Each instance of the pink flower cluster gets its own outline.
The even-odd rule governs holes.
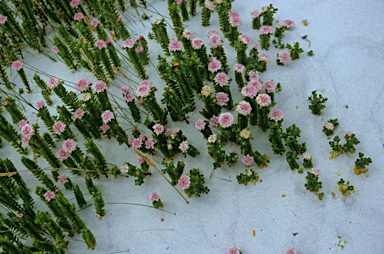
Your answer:
[[[245,101],[241,101],[241,103],[240,101],[237,107],[237,112],[240,114],[245,116],[250,114],[252,110],[250,103],[249,103]]]
[[[221,62],[217,60],[214,60],[210,62],[208,66],[208,69],[209,71],[214,73],[214,72],[218,71],[221,67]]]
[[[239,17],[240,16],[239,13],[233,10],[231,10],[229,14],[230,19],[232,17]]]
[[[174,52],[179,51],[181,51],[183,45],[182,44],[180,41],[174,40],[175,41],[171,41],[169,45],[169,49]]]
[[[15,60],[12,64],[12,69],[16,70],[17,71],[18,71],[22,68],[23,64],[21,61],[17,60],[16,62]]]
[[[239,37],[239,41],[246,45],[248,45],[252,44],[252,41],[249,36],[245,35],[240,35]]]
[[[206,35],[207,35],[208,38],[212,37],[211,36],[215,34],[218,35],[218,31],[214,29],[209,29],[211,30],[208,30]]]
[[[253,86],[257,89],[259,93],[262,93],[262,87],[263,87],[262,83],[258,80],[251,80],[248,84]]]
[[[245,86],[244,86],[241,91],[241,92],[243,95],[243,96],[251,98],[255,97],[258,91],[256,86],[252,85],[253,84],[249,84]]]
[[[192,32],[189,30],[184,30],[183,35],[183,37],[191,41],[192,41],[194,37]]]
[[[254,19],[258,18],[259,17],[261,13],[260,10],[254,10],[250,12],[251,18]]]
[[[294,21],[290,20],[285,20],[284,22],[286,26],[288,29],[294,26],[295,25]]]
[[[76,89],[79,91],[84,91],[88,89],[90,84],[90,81],[85,78],[83,78],[79,79],[76,83]]]
[[[204,130],[206,122],[205,124],[204,120],[199,119],[199,121],[198,119],[195,123],[195,128],[200,131],[203,130]]]
[[[184,176],[181,177],[178,182],[179,187],[184,190],[185,189],[189,188],[190,186],[190,180],[189,176],[184,175]]]
[[[73,152],[76,148],[77,145],[75,141],[71,139],[69,139],[65,141],[64,142],[62,147],[64,151],[69,153],[69,154]]]
[[[183,152],[186,152],[188,150],[189,146],[187,142],[188,141],[184,141],[179,145],[179,149]]]
[[[44,108],[45,104],[44,100],[42,100],[38,102],[37,101],[36,106],[39,110],[40,109]]]
[[[21,128],[27,124],[26,120],[22,119],[22,120],[18,122],[19,129],[20,128]]]
[[[73,0],[70,2],[70,6],[73,8],[77,8],[80,2],[79,0]]]
[[[58,182],[59,182],[64,185],[64,184],[68,182],[68,177],[66,175],[62,174],[63,175],[58,176]]]
[[[154,139],[147,139],[145,142],[145,148],[148,149],[153,149],[155,144],[156,143],[152,140]]]
[[[63,122],[59,121],[57,122],[53,125],[53,129],[56,134],[61,135],[64,131],[66,126]]]
[[[219,117],[217,116],[212,116],[209,123],[211,125],[214,127],[218,127],[219,125]]]
[[[47,85],[49,88],[54,89],[60,84],[60,80],[58,79],[59,78],[53,77],[48,80]]]
[[[241,23],[241,19],[239,17],[233,16],[229,18],[229,22],[232,27],[238,27]]]
[[[154,131],[157,135],[159,135],[164,132],[164,128],[163,126],[159,124],[155,124],[153,127]]]
[[[240,64],[235,64],[234,67],[233,66],[235,72],[238,73],[242,73],[246,70],[245,69],[244,65]]]
[[[52,53],[56,54],[59,53],[59,50],[57,46],[55,44],[52,48]]]
[[[98,20],[95,18],[93,19],[92,20],[90,23],[92,26],[96,28],[98,25],[99,24],[99,20]]]
[[[77,119],[82,119],[83,115],[84,117],[85,112],[82,108],[78,108],[75,112],[74,118]]]
[[[285,249],[284,253],[287,254],[297,254],[297,253],[296,249],[292,247],[289,247]]]
[[[144,159],[140,157],[138,158],[138,162],[141,166],[142,163],[144,163]]]
[[[289,53],[285,51],[283,51],[279,53],[278,56],[279,61],[285,65],[289,63],[291,61],[291,57]]]
[[[321,171],[319,169],[313,168],[312,169],[310,173],[316,177],[320,176],[321,175]]]
[[[251,71],[248,75],[251,81],[254,80],[259,80],[260,78],[260,76],[257,72]]]
[[[213,12],[214,11],[216,7],[213,2],[209,0],[205,0],[205,3],[204,4],[206,9],[207,9]]]
[[[219,123],[222,128],[227,128],[231,126],[234,122],[234,118],[232,114],[230,113],[222,113],[221,115],[220,113],[219,119]]]
[[[243,164],[247,166],[251,166],[253,164],[254,160],[254,158],[248,154],[242,158],[242,160]]]
[[[135,48],[135,52],[138,54],[141,54],[143,51],[143,47],[139,46]]]
[[[74,20],[79,20],[83,19],[83,14],[81,13],[76,13],[74,16]]]
[[[257,51],[257,50],[261,48],[261,46],[259,44],[255,43],[252,45],[252,49]]]
[[[107,87],[106,83],[103,82],[103,81],[99,81],[97,82],[93,85],[93,89],[98,93],[100,93],[107,89]]]
[[[271,103],[271,97],[267,94],[259,94],[256,99],[257,104],[261,107],[266,107],[270,105]]]
[[[101,40],[97,40],[94,45],[100,49],[100,50],[104,48],[106,45],[105,41]]]
[[[26,124],[22,127],[21,131],[22,135],[27,138],[29,139],[30,137],[34,135],[34,130],[32,126],[27,124]]]
[[[264,54],[261,54],[258,59],[260,63],[261,62],[270,63],[271,61],[270,57]]]
[[[114,115],[111,111],[107,110],[106,111],[102,113],[101,117],[103,121],[104,124],[105,122],[105,124],[109,122],[113,119],[114,119]]]
[[[219,106],[223,106],[227,105],[227,104],[229,100],[228,96],[227,94],[223,92],[220,92],[216,94],[217,103]]]
[[[276,90],[276,86],[277,87],[275,82],[273,80],[269,80],[265,82],[264,85],[265,90],[266,88],[267,93],[272,93]]]
[[[270,112],[269,117],[270,118],[275,121],[279,121],[283,119],[284,118],[284,114],[281,110],[277,109],[274,109]]]
[[[57,157],[61,160],[65,160],[69,157],[69,153],[67,152],[62,148],[60,149],[59,149],[57,153]]]
[[[222,72],[218,73],[215,77],[214,80],[220,87],[224,87],[224,86],[229,84],[229,77],[226,73]]]
[[[48,191],[43,195],[48,202],[52,200],[53,198],[54,200],[55,194],[55,193],[51,191]]]
[[[154,201],[159,201],[160,199],[159,195],[155,192],[154,191],[151,195],[151,200]]]
[[[192,47],[196,50],[197,50],[201,49],[203,45],[202,40],[203,39],[198,38],[194,38],[192,41]]]
[[[240,248],[239,248],[235,246],[230,246],[227,250],[227,254],[240,254]]]
[[[271,26],[262,26],[260,29],[260,34],[264,34],[267,35],[272,33],[273,29]]]
[[[109,130],[109,126],[107,124],[103,124],[100,128],[103,132],[104,133],[105,133]]]
[[[132,39],[128,39],[124,41],[123,44],[123,48],[128,48],[130,49],[134,47],[135,41]]]
[[[7,20],[7,16],[0,16],[0,24],[5,24],[5,23]]]
[[[211,46],[211,47],[216,48],[220,46],[221,46],[222,41],[220,36],[217,34],[212,34],[214,35],[210,36],[209,41],[208,41]]]
[[[145,97],[149,96],[151,91],[151,87],[149,85],[141,84],[140,85],[138,88],[136,92],[137,96],[141,97]]]

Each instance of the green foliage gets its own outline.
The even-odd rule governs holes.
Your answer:
[[[308,96],[308,100],[311,104],[310,103],[309,108],[312,112],[312,114],[319,115],[321,114],[321,109],[322,111],[325,107],[325,105],[322,105],[329,99],[327,98],[323,98],[321,94],[317,95],[316,91],[312,91],[312,94],[309,98]]]
[[[102,208],[105,206],[104,201],[100,192],[101,191],[95,191],[97,192],[91,192],[93,201],[94,199],[95,210],[96,208],[96,213],[100,215],[100,216],[104,216],[105,214],[105,210]]]
[[[165,166],[166,168],[162,170],[162,173],[165,174],[167,173],[169,176],[171,180],[171,185],[174,186],[176,185],[183,173],[184,172],[185,164],[181,161],[178,162],[176,168],[173,161],[166,163],[168,162],[163,161],[161,164]]]
[[[227,154],[226,157],[226,161],[228,166],[230,167],[234,166],[232,165],[238,162],[238,157],[236,152],[231,152],[229,156]]]
[[[75,197],[79,207],[81,208],[86,205],[86,202],[80,189],[78,185],[74,185],[73,187],[73,191],[75,195]]]
[[[88,248],[92,248],[90,249],[94,250],[96,244],[96,240],[94,236],[90,230],[86,228],[85,227],[82,233],[82,237],[86,243]]]
[[[262,15],[260,15],[260,16],[252,20],[252,27],[253,29],[257,29],[257,30],[261,28],[261,19]]]
[[[57,187],[44,171],[40,169],[38,165],[33,161],[26,157],[22,157],[21,161],[26,168],[42,183],[46,186],[49,190],[54,191],[58,188]]]
[[[371,158],[367,157],[369,158],[364,158],[364,154],[360,152],[359,155],[359,159],[358,157],[356,161],[355,162],[355,166],[357,170],[364,169],[371,163],[372,163],[372,162]]]
[[[274,5],[270,4],[267,8],[268,10],[262,13],[260,16],[262,15],[263,17],[263,26],[272,26],[274,18],[273,19],[273,14],[277,12],[279,10],[276,8],[272,6]]]
[[[296,167],[298,170],[299,166],[299,165],[296,160],[300,159],[299,158],[295,153],[294,151],[288,151],[286,154],[286,159],[288,163],[291,170],[294,170]]]
[[[164,206],[162,202],[161,203],[161,199],[160,199],[157,201],[153,200],[152,203],[153,207],[157,209],[159,209],[159,208]]]
[[[246,174],[240,173],[240,174],[236,176],[236,178],[239,184],[243,184],[246,185],[250,182],[251,182],[255,184],[260,180],[258,175],[257,172],[253,171],[253,169],[247,169],[246,172]]]
[[[227,0],[223,0],[221,4],[217,4],[216,6],[216,10],[218,14],[219,18],[220,30],[222,30],[224,34],[224,35],[229,32],[229,28],[230,24],[229,21],[229,17],[228,15],[231,9],[231,2]]]
[[[148,79],[148,76],[146,75],[146,71],[143,64],[134,48],[126,48],[126,51],[130,60],[134,66],[135,70],[142,80],[143,79]]]
[[[312,173],[308,171],[307,173],[306,180],[307,178],[307,183],[305,183],[305,186],[307,190],[318,192],[322,186],[322,182],[319,182],[319,180],[318,176],[313,175]]]
[[[213,164],[214,165],[214,169],[221,167],[222,164],[224,164],[226,157],[225,152],[226,151],[222,150],[223,146],[224,145],[219,142],[221,141],[217,141],[213,143],[207,142],[208,146],[208,152],[212,159],[213,158],[215,160]],[[218,140],[220,140],[220,134],[218,134],[217,137]]]
[[[328,120],[323,128],[323,132],[328,136],[330,136],[334,134],[334,128],[339,125],[337,117],[336,119],[332,119]],[[329,125],[330,129],[327,128],[327,125]],[[331,123],[332,125],[330,125]],[[331,126],[333,125],[333,127]]]
[[[211,48],[211,53],[213,57],[214,57],[221,62],[222,66],[222,70],[227,74],[228,74],[230,69],[229,68],[228,61],[222,45],[221,45],[216,48]]]
[[[16,131],[10,123],[6,120],[2,114],[2,109],[0,106],[0,137],[3,137],[7,142],[11,142],[13,147],[16,149],[19,154],[27,154],[27,148],[22,147],[22,142],[21,135],[16,132]]]
[[[290,55],[292,60],[295,60],[300,58],[300,53],[304,52],[302,48],[300,48],[299,42],[296,42],[293,47],[289,44],[286,44],[286,48],[289,49]]]
[[[153,23],[152,24],[152,29],[154,36],[156,40],[161,46],[165,54],[166,55],[170,55],[169,50],[169,46],[170,40],[167,31],[164,17],[160,22],[159,24]]]
[[[205,185],[204,187],[205,182],[204,177],[203,175],[199,173],[199,169],[194,169],[190,170],[190,187],[184,190],[186,194],[187,194],[189,198],[193,195],[195,195],[198,197],[205,193],[206,195],[210,191]]]
[[[76,212],[76,209],[74,204],[70,204],[63,194],[59,192],[54,196],[57,201],[58,206],[60,207],[62,212],[71,222],[73,227],[77,233],[81,233],[81,229],[85,228],[85,225]]]
[[[20,110],[18,105],[16,103],[14,99],[10,97],[9,97],[7,98],[6,98],[5,102],[8,102],[8,106],[5,107],[5,108],[10,115],[11,115],[13,123],[16,124],[20,121],[24,119],[25,120],[27,119],[24,115]]]
[[[205,27],[205,26],[209,26],[210,24],[210,20],[212,12],[208,9],[204,7],[203,7],[201,11],[201,25]]]
[[[312,50],[310,50],[309,52],[308,50],[308,55],[310,56],[314,56],[312,55],[314,54]]]
[[[275,122],[277,121],[270,121],[270,133],[268,137],[268,140],[272,143],[272,147],[274,152],[274,154],[282,154],[285,152],[284,145],[282,141],[282,140],[284,136],[283,132],[281,128],[281,121]]]
[[[67,66],[68,67],[71,69],[77,69],[76,65],[74,62],[74,57],[66,45],[62,42],[58,36],[54,35],[53,38],[55,47],[56,45],[59,50],[59,53],[58,53],[61,58]]]
[[[341,192],[343,196],[350,195],[350,194],[355,192],[354,190],[354,186],[350,185],[349,186],[350,182],[349,181],[345,183],[345,181],[341,178],[337,183],[338,186],[335,188],[338,188],[340,192]]]
[[[103,155],[102,154],[99,149],[93,141],[92,139],[88,139],[86,144],[85,142],[85,144],[86,150],[87,148],[86,152],[92,154],[94,158],[94,162],[96,167],[100,173],[101,174],[106,174],[106,173],[108,170],[107,162]]]
[[[270,40],[271,34],[260,34],[260,45],[261,49],[268,50],[270,45]]]
[[[190,15],[195,16],[196,16],[197,1],[199,0],[190,0],[189,3],[189,11]]]
[[[75,93],[72,91],[68,92],[62,84],[60,84],[53,90],[56,94],[69,109],[74,113],[77,109],[81,107],[81,103],[78,99],[76,93]]]
[[[178,5],[180,9],[181,15],[183,19],[183,21],[185,21],[189,20],[189,15],[188,13],[186,1],[183,1],[182,4],[178,4]]]
[[[301,154],[305,152],[306,152],[306,142],[305,142],[300,145],[297,140],[297,137],[300,137],[300,133],[301,131],[294,123],[293,125],[286,129],[286,133],[283,134],[286,144],[291,150],[295,152],[295,154]]]

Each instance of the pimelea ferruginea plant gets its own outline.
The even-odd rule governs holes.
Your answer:
[[[231,1],[227,0],[216,0],[218,1],[214,1],[219,18],[220,30],[222,30],[225,36],[229,33],[230,28],[229,19],[229,13],[231,9]]]
[[[348,184],[350,184],[349,180],[348,182],[345,182],[345,180],[341,178],[340,181],[337,182],[337,184],[336,188],[339,189],[339,190],[345,198],[352,193],[355,193],[354,186]]]
[[[183,174],[185,166],[184,162],[181,161],[177,162],[177,166],[175,168],[173,160],[172,162],[167,162],[163,161],[161,164],[165,166],[166,168],[162,170],[162,173],[165,174],[167,173],[169,176],[171,180],[171,185],[174,186],[176,185]]]
[[[195,128],[203,134],[204,138],[204,139],[208,139],[211,134],[212,136],[212,131],[209,126],[209,123],[206,119],[205,121],[200,119],[195,122]]]
[[[129,58],[132,63],[133,64],[136,71],[142,80],[143,79],[147,79],[146,71],[142,62],[140,59],[138,54],[136,50],[135,49],[135,41],[131,39],[128,39],[123,42],[123,48],[125,48]]]
[[[281,125],[283,121],[284,115],[282,111],[277,109],[275,109],[270,112],[269,117],[271,119],[269,129],[270,127],[270,135],[268,136],[268,140],[272,143],[272,147],[274,152],[274,154],[282,154],[285,152],[284,145],[282,141],[284,135],[282,130]]]
[[[207,119],[211,119],[214,115],[219,115],[221,110],[221,107],[216,103],[217,101],[214,95],[212,95],[213,90],[211,86],[206,85],[201,89],[201,93],[198,94],[198,97],[204,102],[205,108],[198,110],[201,115]]]
[[[180,38],[182,35],[183,30],[184,32],[184,28],[182,20],[180,16],[179,5],[177,2],[174,2],[168,6],[169,14],[171,18],[173,25],[174,28],[173,29],[177,37]],[[184,0],[177,0],[180,2],[184,2]],[[188,15],[188,11],[184,12]]]
[[[208,147],[208,152],[211,158],[212,158],[215,160],[213,164],[214,165],[214,169],[221,167],[225,162],[226,154],[225,156],[225,151],[221,149],[225,146],[221,143],[220,138],[220,134],[216,135],[210,135],[207,141]]]
[[[169,47],[170,40],[168,35],[164,18],[157,18],[153,21],[152,25],[152,29],[154,36],[156,40],[161,46],[165,54],[166,55],[170,55],[168,45]]]
[[[252,28],[255,29],[260,29],[261,25],[261,19],[262,15],[260,14],[262,14],[260,10],[252,10],[250,13],[252,20]]]
[[[306,152],[306,142],[299,144],[297,140],[297,137],[300,137],[300,133],[301,131],[294,123],[293,125],[286,129],[286,131],[284,134],[284,139],[287,146],[293,151],[297,154],[299,155],[305,152]]]
[[[260,29],[260,43],[261,49],[268,50],[270,43],[270,38],[273,32],[273,30],[271,26],[262,26]]]
[[[153,117],[155,121],[159,121],[162,124],[166,124],[167,120],[167,113],[166,109],[162,110],[156,100],[155,94],[156,88],[152,86],[150,81],[143,81],[138,88],[136,92],[137,98],[142,101],[144,107]]]
[[[334,131],[335,127],[339,125],[337,117],[336,119],[331,119],[326,122],[323,128],[323,132],[328,136],[330,136],[334,135]]]
[[[248,45],[252,45],[252,41],[249,36],[245,35],[239,35],[237,39],[234,44],[237,56],[236,57],[238,63],[243,65],[246,66],[247,66],[248,62],[248,59],[246,55],[246,51],[248,47]]]
[[[286,45],[286,48],[289,49],[290,55],[292,60],[295,60],[300,58],[300,53],[304,52],[302,48],[300,48],[299,42],[296,42],[293,47],[289,44]]]
[[[322,200],[324,193],[319,193],[319,191],[322,187],[322,182],[319,182],[319,176],[321,175],[321,171],[319,169],[313,168],[312,169],[312,170],[307,172],[307,177],[306,175],[307,183],[306,182],[305,185],[306,189],[310,191],[311,192],[316,192],[317,195],[320,200]]]
[[[255,184],[259,181],[260,181],[259,177],[257,173],[258,172],[253,171],[253,169],[245,169],[246,173],[240,173],[240,174],[236,176],[236,178],[239,184],[243,184],[246,185],[251,182]]]
[[[303,164],[304,168],[313,168],[312,157],[312,155],[306,152],[305,152],[301,155],[303,155]]]
[[[224,48],[222,45],[222,41],[221,37],[217,34],[214,34],[209,37],[209,41],[208,41],[211,47],[211,53],[213,57],[214,57],[221,62],[222,66],[222,70],[227,74],[229,73],[229,67],[227,57],[225,53]]]
[[[238,38],[239,34],[238,29],[238,25],[239,27],[241,23],[241,19],[237,16],[231,16],[233,17],[229,17],[229,24],[230,24],[229,28],[229,32],[227,36],[228,40],[230,41],[230,45],[233,46]]]
[[[151,195],[152,204],[154,208],[159,209],[159,208],[164,206],[159,196],[156,192],[153,192]]]
[[[238,162],[238,157],[236,152],[231,152],[230,155],[226,155],[226,161],[228,166],[230,167],[234,166],[232,165]]]
[[[178,182],[179,187],[184,190],[185,194],[186,193],[190,199],[192,195],[194,195],[199,198],[203,193],[208,194],[210,190],[209,189],[208,187],[204,186],[205,182],[203,174],[200,174],[199,169],[193,169],[189,171],[189,176],[186,175],[181,177]]]
[[[201,25],[204,26],[208,26],[210,25],[210,21],[211,15],[214,11],[216,7],[212,1],[208,0],[202,0],[199,2],[203,2],[203,6],[204,5],[201,12],[201,18],[202,16]]]
[[[319,96],[318,96],[316,91],[312,91],[312,95],[308,97],[308,101],[310,102],[309,108],[312,112],[312,114],[319,115],[321,114],[321,109],[322,111],[325,107],[325,105],[322,105],[329,99],[327,98],[323,98],[323,97],[320,93]]]
[[[185,21],[189,20],[189,16],[187,8],[187,2],[184,0],[177,0],[176,3],[178,4],[181,14],[181,15],[183,19],[183,21]]]
[[[365,173],[367,177],[369,175],[366,172],[369,170],[365,168],[372,162],[371,158],[364,158],[364,154],[363,153],[359,153],[359,158],[355,161],[355,165],[354,170],[355,174],[358,175],[362,173]]]
[[[353,146],[359,144],[360,142],[355,136],[355,134],[353,134],[350,132],[348,132],[344,137],[346,143],[342,146],[339,144],[340,140],[339,136],[336,136],[333,141],[330,141],[329,143],[332,149],[330,158],[328,159],[332,159],[336,157],[342,153],[342,154],[346,154],[350,153],[353,154],[356,150],[357,149]]]
[[[269,6],[266,6],[262,8],[263,23],[262,21],[263,26],[272,26],[274,18],[273,19],[273,14],[277,12],[279,10],[276,8],[272,6],[274,5],[270,4]]]

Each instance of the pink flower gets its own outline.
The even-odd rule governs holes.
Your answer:
[[[353,135],[352,134],[352,132],[347,132],[346,134],[349,136]]]
[[[123,94],[130,93],[131,92],[131,88],[127,86],[122,87],[119,91],[119,93],[125,95]]]
[[[177,0],[177,4],[181,5],[182,3],[183,5],[184,0]]]
[[[208,142],[211,143],[215,143],[217,140],[217,135],[210,135],[208,139]]]
[[[233,10],[231,10],[229,14],[229,17],[239,17],[239,13]]]
[[[100,50],[106,46],[106,44],[103,40],[100,40],[96,41],[94,45],[100,49]]]
[[[196,121],[195,124],[195,128],[200,131],[203,130],[204,130],[205,126],[205,122],[202,120],[200,119]]]
[[[86,78],[83,78],[79,79],[76,83],[76,89],[79,91],[84,91],[88,89],[90,83],[91,82],[86,79]]]
[[[221,37],[217,34],[213,34],[209,39],[209,41],[208,41],[210,45],[214,48],[216,48],[220,46],[222,42],[221,41]]]
[[[145,104],[144,103],[142,99],[139,99],[138,103],[141,105]]]
[[[150,95],[151,90],[149,86],[145,85],[140,85],[137,90],[136,92],[137,96],[142,97],[146,97]]]
[[[289,248],[286,248],[284,253],[287,254],[297,254],[297,253],[296,249],[292,247],[287,247]]]
[[[219,125],[219,117],[217,116],[212,116],[212,118],[210,120],[209,124],[213,126],[214,127],[218,127]]]
[[[192,47],[197,50],[201,49],[203,45],[202,40],[200,38],[196,38],[192,40]]]
[[[142,142],[140,138],[137,138],[133,139],[131,143],[132,143],[132,147],[137,149],[141,148],[142,144]]]
[[[56,54],[59,53],[59,50],[57,46],[55,44],[52,48],[52,53]]]
[[[34,135],[34,131],[33,127],[27,124],[26,124],[22,127],[21,132],[24,137],[25,137],[29,138]]]
[[[284,114],[281,110],[277,109],[274,109],[270,112],[269,117],[270,118],[275,121],[279,121],[283,119],[284,118]]]
[[[290,54],[288,52],[284,51],[283,51],[278,54],[278,58],[282,64],[283,63],[285,65],[289,63],[291,60]]]
[[[60,84],[60,80],[58,79],[59,78],[53,77],[48,80],[47,85],[49,88],[54,89]]]
[[[80,1],[78,0],[73,0],[70,2],[70,6],[73,8],[77,8],[79,4]]]
[[[143,134],[142,135],[141,133],[139,137],[142,142],[145,142],[146,138]]]
[[[132,39],[128,39],[124,41],[123,44],[123,48],[128,48],[130,49],[134,47],[135,41]]]
[[[42,101],[37,102],[36,106],[39,110],[40,109],[44,108],[45,104],[44,100],[40,100]]]
[[[271,34],[273,30],[271,26],[263,26],[260,28],[260,33],[262,34],[267,34],[265,35],[270,34]]]
[[[181,51],[183,45],[182,44],[180,41],[175,40],[171,42],[170,41],[169,48],[170,50],[175,52],[176,51]]]
[[[146,149],[153,149],[155,144],[153,140],[154,139],[149,139],[145,141],[145,145]]]
[[[18,122],[19,129],[20,128],[21,128],[27,124],[26,120],[22,119],[22,120]]]
[[[17,71],[18,71],[22,68],[23,64],[21,61],[17,60],[16,62],[15,60],[12,64],[12,69],[16,70]]]
[[[69,157],[69,153],[65,151],[65,150],[61,148],[62,149],[59,149],[57,153],[57,157],[61,160],[65,160]]]
[[[58,176],[58,182],[59,182],[64,185],[64,184],[68,182],[68,177],[66,175],[62,174],[63,175]]]
[[[144,159],[140,157],[138,158],[138,162],[141,166],[142,163],[144,163]]]
[[[76,118],[81,119],[82,119],[83,115],[84,117],[85,112],[82,108],[78,108],[75,112],[75,114]]]
[[[250,84],[248,85],[243,87],[241,91],[241,92],[243,95],[243,96],[251,98],[255,97],[258,91],[256,87]]]
[[[254,10],[250,12],[251,18],[254,19],[258,18],[261,12],[259,11],[261,10]]]
[[[51,191],[48,191],[43,195],[48,202],[52,200],[53,198],[54,200],[55,194],[55,193]]]
[[[320,176],[321,175],[321,171],[319,169],[313,168],[312,169],[310,173],[316,177]]]
[[[20,219],[23,219],[24,217],[25,216],[21,213],[16,216]]]
[[[248,154],[242,158],[242,160],[243,164],[247,166],[251,166],[252,165],[254,161],[253,157]]]
[[[63,147],[61,148],[65,149],[63,150],[69,153],[73,152],[76,148],[77,145],[75,141],[71,139],[66,140],[63,144]]]
[[[271,61],[270,57],[264,54],[262,54],[260,55],[258,60],[261,62],[270,63]]]
[[[132,102],[134,99],[135,98],[133,94],[127,94],[124,96],[124,100],[128,102]]]
[[[183,35],[183,37],[191,41],[192,39],[193,41],[193,37],[194,37],[192,32],[189,30],[184,30]]]
[[[251,81],[254,80],[259,80],[260,78],[260,76],[257,72],[251,71],[248,75]]]
[[[229,100],[228,96],[227,94],[223,92],[220,92],[216,94],[217,103],[219,106],[223,106],[227,105],[227,104]]]
[[[59,121],[57,122],[53,125],[53,129],[55,133],[59,135],[63,133],[65,129],[66,126],[63,122]]]
[[[102,113],[101,117],[104,123],[108,123],[109,122],[113,119],[114,119],[114,115],[111,111],[107,110],[106,111]]]
[[[206,9],[207,9],[213,12],[214,11],[216,7],[213,2],[209,0],[205,0],[205,3],[204,4]]]
[[[179,149],[183,152],[186,152],[188,150],[189,146],[187,142],[188,141],[184,141],[179,145]]]
[[[307,161],[311,160],[312,157],[311,154],[310,154],[306,152],[303,153],[303,158]]]
[[[29,144],[30,138],[28,137],[23,137],[22,139],[22,143],[25,144]]]
[[[240,254],[240,249],[238,247],[234,246],[230,246],[227,250],[227,254]]]
[[[277,87],[275,82],[273,80],[269,80],[264,83],[264,87],[268,93],[271,93],[275,91],[276,87]]]
[[[241,42],[246,45],[248,45],[252,44],[252,41],[249,36],[245,35],[240,35],[239,38],[240,42]]]
[[[151,195],[151,199],[154,201],[159,201],[160,199],[159,195],[155,192],[154,191]]]
[[[285,20],[284,22],[286,26],[288,29],[294,26],[295,25],[294,21],[290,20]]]
[[[74,20],[79,20],[83,19],[83,14],[81,13],[76,13],[74,16]]]
[[[166,129],[165,133],[164,131],[165,135],[170,134],[172,134],[174,132],[170,129]]]
[[[151,87],[152,86],[152,82],[149,80],[144,80],[138,85],[142,86],[146,86]]]
[[[7,20],[7,16],[0,16],[0,24],[5,24],[5,23]]]
[[[189,176],[183,175],[185,176],[183,176],[179,179],[178,184],[181,189],[186,189],[190,187],[190,180]]]
[[[221,62],[217,60],[213,60],[215,61],[211,61],[208,66],[208,70],[214,73],[214,72],[218,71],[221,67]]]
[[[241,101],[241,103],[240,101],[237,107],[237,112],[240,114],[245,116],[250,114],[252,110],[250,103],[249,103],[245,101]]]
[[[277,28],[281,29],[281,28],[285,26],[285,25],[284,21],[280,21],[282,22],[277,22],[276,27]]]
[[[162,133],[163,133],[164,129],[164,128],[163,126],[159,124],[155,124],[153,127],[155,133],[158,135]]]
[[[107,89],[107,87],[106,83],[102,82],[103,81],[99,81],[97,82],[93,85],[93,89],[98,93],[102,92]]]
[[[258,51],[256,50],[260,49],[260,45],[256,43],[255,42],[252,46],[252,49]]]
[[[271,97],[267,94],[259,94],[256,99],[257,104],[261,107],[269,106],[271,103]]]
[[[224,85],[228,85],[229,81],[229,77],[226,73],[222,72],[220,73],[219,73],[215,76],[214,81],[221,87],[226,86]]]
[[[235,64],[234,67],[234,71],[238,73],[242,73],[246,70],[245,69],[244,65],[240,64]]]
[[[97,27],[99,23],[99,20],[95,18],[93,19],[92,20],[90,23],[93,27]]]
[[[255,87],[258,91],[260,94],[260,90],[261,91],[263,86],[261,82],[258,80],[251,80],[248,84]]]
[[[108,131],[109,130],[109,126],[107,124],[103,124],[100,128],[103,132],[104,133]]]
[[[135,48],[135,52],[138,54],[141,54],[143,50],[143,49],[144,48],[139,46]]]
[[[234,122],[234,118],[232,114],[230,113],[222,113],[219,117],[219,123],[222,128],[227,128],[231,126]]]
[[[241,23],[241,19],[238,17],[230,17],[229,20],[230,25],[233,27],[238,27]]]
[[[207,36],[209,39],[212,35],[216,34],[217,36],[218,32],[218,31],[214,29],[211,29],[207,31]]]

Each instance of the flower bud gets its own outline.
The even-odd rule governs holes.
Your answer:
[[[117,18],[117,22],[120,23],[121,23],[121,18]]]
[[[140,40],[144,40],[144,37],[142,36],[139,37]]]
[[[23,219],[24,217],[24,216],[21,212],[20,215],[19,213],[17,217],[20,219]]]
[[[116,139],[119,139],[120,136],[118,135],[116,135]]]
[[[8,107],[9,106],[9,102],[7,101],[6,101],[3,103],[4,107]]]
[[[204,109],[203,108],[199,110],[199,113],[202,114],[204,113]]]
[[[58,189],[56,189],[55,192],[57,194],[61,191]]]

